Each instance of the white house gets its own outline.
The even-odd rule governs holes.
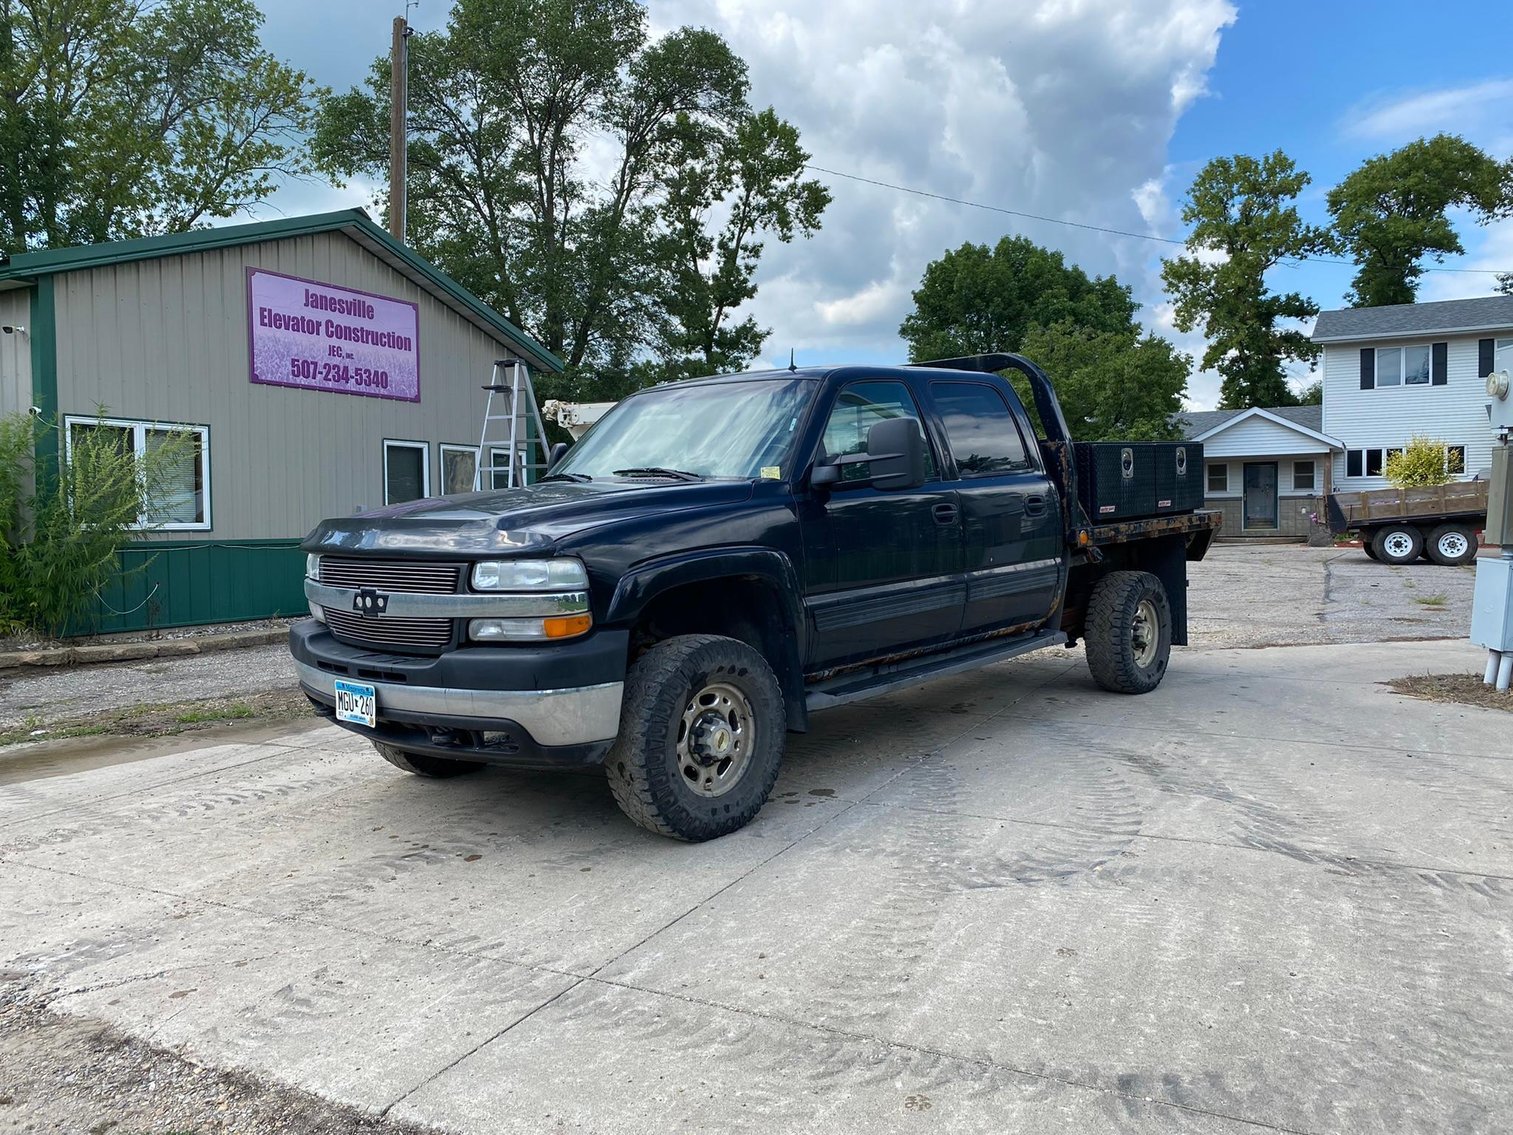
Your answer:
[[[1331,490],[1331,464],[1343,450],[1342,444],[1322,431],[1322,407],[1306,406],[1218,411],[1184,411],[1178,422],[1188,440],[1203,442],[1205,465],[1205,507],[1222,511],[1224,519],[1221,536],[1299,538],[1310,534],[1310,514],[1322,514],[1322,497]]]
[[[1333,486],[1342,491],[1384,487],[1385,457],[1417,434],[1443,440],[1452,468],[1468,477],[1489,466],[1493,435],[1488,423],[1484,376],[1495,369],[1513,369],[1513,295],[1484,298],[1327,311],[1319,315],[1311,338],[1323,346],[1323,418],[1320,431],[1340,440],[1344,449],[1334,457]]]

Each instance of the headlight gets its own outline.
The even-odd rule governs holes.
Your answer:
[[[471,580],[474,590],[537,591],[579,589],[588,587],[587,571],[581,561],[569,558],[547,560],[515,560],[478,562],[473,567]]]
[[[305,574],[307,578],[318,579],[319,577],[320,555],[311,553],[306,556]]]
[[[545,641],[577,637],[592,629],[592,616],[586,613],[540,618],[487,618],[469,620],[467,637],[477,642],[522,641]]]

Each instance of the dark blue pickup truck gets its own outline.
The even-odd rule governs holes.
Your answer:
[[[1073,443],[1049,379],[1019,355],[987,355],[912,365],[792,368],[661,385],[625,398],[532,486],[415,502],[321,524],[305,542],[311,620],[295,627],[290,644],[303,688],[319,712],[372,740],[379,753],[407,773],[443,778],[494,764],[525,768],[602,765],[621,808],[640,825],[672,837],[702,841],[740,828],[762,808],[779,771],[786,731],[805,731],[810,712],[1044,648],[1084,642],[1093,678],[1111,692],[1146,693],[1161,683],[1172,644],[1186,644],[1186,563],[1204,556],[1219,520],[1201,504],[1202,451],[1190,444]],[[1018,372],[1032,392],[1033,418],[1001,372]]]

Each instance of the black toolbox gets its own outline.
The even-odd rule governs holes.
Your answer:
[[[1204,469],[1202,445],[1189,442],[1074,442],[1079,499],[1093,524],[1192,511],[1203,507]]]

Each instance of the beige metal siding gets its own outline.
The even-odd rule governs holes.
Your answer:
[[[0,415],[25,412],[32,403],[31,366],[31,342],[29,334],[14,332],[10,334],[0,334]],[[0,325],[25,328],[30,322],[30,288],[0,291]]]
[[[68,273],[57,279],[59,405],[65,414],[92,414],[102,404],[113,417],[204,424],[210,426],[212,539],[250,539],[301,536],[322,518],[383,505],[383,438],[427,441],[431,485],[440,486],[439,444],[476,442],[485,396],[481,390],[494,360],[511,354],[507,348],[343,234],[331,233]],[[246,267],[250,266],[419,304],[420,403],[409,403],[338,393],[259,385],[249,382]]]

